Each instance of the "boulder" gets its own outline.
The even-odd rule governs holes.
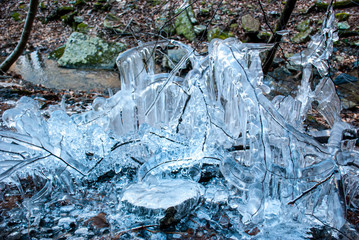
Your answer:
[[[177,17],[175,21],[175,25],[176,31],[178,35],[182,35],[190,41],[192,41],[194,40],[196,36],[194,31],[194,27],[193,24],[196,23],[196,20],[195,20],[192,8],[188,7],[184,10],[182,9],[178,9],[177,12],[181,12]]]
[[[115,61],[119,53],[126,49],[125,45],[121,43],[110,43],[103,40],[97,37],[91,37],[84,34],[77,32],[73,32],[67,41],[66,46],[64,53],[58,61],[58,63],[61,67],[72,68],[84,68],[107,69],[112,69],[115,65]]]
[[[251,16],[251,15],[248,14],[242,17],[242,26],[246,33],[258,33],[260,29],[260,22],[256,19]]]

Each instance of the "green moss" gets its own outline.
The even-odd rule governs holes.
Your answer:
[[[81,6],[86,5],[86,2],[83,0],[77,0],[70,2],[75,6]]]
[[[312,33],[312,28],[308,28],[306,31],[300,32],[294,36],[291,40],[293,41],[291,42],[298,43],[303,43],[307,42],[310,38],[310,34]]]
[[[42,1],[39,6],[41,10],[46,10],[47,8],[47,6],[46,6],[44,1]]]
[[[264,32],[262,31],[258,33],[257,37],[265,42],[269,40],[272,35],[270,32]]]
[[[83,23],[79,23],[76,28],[76,31],[82,33],[86,33],[84,34],[88,33],[90,28],[89,28],[87,24]]]
[[[297,30],[301,32],[303,32],[307,30],[310,26],[310,19],[306,19],[306,20],[301,21],[296,27]]]
[[[48,58],[57,60],[62,57],[62,56],[64,53],[66,46],[64,45],[62,46],[61,46],[55,50],[50,53],[48,57]]]
[[[161,4],[161,0],[148,0],[147,2],[152,6],[160,5]]]
[[[188,11],[190,11],[188,7],[186,10],[182,11],[182,9],[178,9],[177,12],[183,11],[178,15],[175,21],[175,25],[176,31],[178,35],[182,35],[189,40],[192,41],[194,40],[196,36],[194,31],[193,22],[192,24],[193,18],[192,13],[191,15],[192,17],[189,16]]]
[[[338,21],[345,21],[349,19],[350,15],[351,14],[345,13],[336,13],[335,16],[336,19],[338,19]]]
[[[21,21],[21,15],[17,12],[13,12],[12,11],[11,16],[15,21]]]
[[[214,28],[209,31],[207,36],[208,40],[209,41],[214,40],[212,39],[218,38],[223,40],[230,37],[234,35],[235,34],[225,31],[223,31],[219,28]]]
[[[352,6],[357,6],[359,2],[359,0],[338,0],[333,3],[333,8],[342,8]],[[327,8],[329,5],[330,4],[322,0],[317,0],[314,5],[320,8],[327,9]]]
[[[229,27],[230,29],[234,29],[238,28],[239,25],[235,23],[231,24]]]
[[[63,67],[72,68],[97,68],[110,69],[115,66],[115,61],[119,53],[125,50],[126,46],[120,43],[110,43],[96,37],[90,37],[84,34],[77,32],[71,33],[71,35],[66,44],[66,48],[64,53],[58,61],[59,65]]]

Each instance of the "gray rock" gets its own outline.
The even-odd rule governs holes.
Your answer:
[[[167,67],[171,69],[173,69],[181,60],[187,53],[185,50],[181,49],[169,49],[168,52],[167,56],[164,56],[163,61],[163,67]],[[181,68],[181,69],[185,69],[187,66],[185,63]]]
[[[175,21],[175,25],[176,31],[178,35],[182,35],[189,40],[192,41],[194,40],[196,36],[194,30],[193,23],[195,23],[196,22],[194,16],[193,11],[191,7],[189,7],[184,10],[182,9],[178,9],[177,12],[181,12],[182,13],[178,15]]]
[[[282,66],[280,67],[279,67],[275,69],[274,70],[271,74],[272,77],[279,80],[283,80],[293,75],[292,74],[287,68],[286,68]]]
[[[194,26],[194,31],[196,35],[199,35],[206,31],[206,26],[204,25],[198,25]]]
[[[91,37],[81,33],[73,32],[67,41],[66,46],[64,53],[58,61],[58,64],[63,67],[70,68],[84,68],[107,69],[112,69],[115,65],[115,61],[119,53],[125,50],[126,46],[121,43],[110,43],[103,40],[97,37]]]
[[[301,21],[296,27],[297,30],[301,32],[303,32],[307,30],[310,26],[310,19],[306,19],[306,20]]]
[[[124,192],[121,200],[129,210],[131,212],[143,217],[150,218],[158,222],[163,226],[168,226],[178,221],[190,213],[199,203],[204,191],[201,185],[193,181],[177,179],[165,179],[159,180],[156,183],[150,184],[144,182],[130,185]]]
[[[356,82],[359,80],[356,77],[349,75],[345,73],[343,73],[339,75],[335,78],[334,83],[336,85],[344,84],[349,83]]]
[[[344,22],[338,22],[337,24],[337,28],[340,30],[346,30],[350,29],[350,26],[347,21],[342,21]]]
[[[308,29],[302,32],[300,32],[294,36],[291,40],[293,41],[291,42],[298,43],[303,43],[307,42],[310,38],[310,36],[312,32],[312,28],[308,28]]]
[[[245,32],[250,33],[258,33],[260,29],[260,22],[256,19],[251,16],[251,15],[248,14],[242,17],[242,26],[245,31]]]

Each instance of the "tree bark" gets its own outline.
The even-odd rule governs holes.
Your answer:
[[[280,18],[276,26],[274,31],[274,35],[269,39],[269,43],[274,43],[274,45],[268,53],[263,65],[263,73],[266,75],[273,62],[275,55],[282,37],[282,35],[278,34],[279,31],[284,30],[288,22],[292,12],[294,9],[296,2],[296,0],[287,0],[287,1],[284,8]]]
[[[0,66],[0,74],[5,74],[9,69],[13,63],[17,60],[24,50],[26,46],[28,39],[29,39],[33,23],[36,15],[39,2],[39,0],[30,0],[29,9],[26,19],[23,31],[20,39],[16,47],[13,51],[4,61]]]

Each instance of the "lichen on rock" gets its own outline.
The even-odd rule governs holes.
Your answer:
[[[115,65],[115,61],[119,53],[125,50],[126,46],[121,43],[110,43],[103,40],[97,37],[91,37],[87,35],[77,32],[73,32],[67,41],[65,51],[61,58],[58,60],[58,64],[63,67],[70,68],[85,68],[108,69],[112,69]]]
[[[192,41],[196,38],[196,35],[194,31],[194,26],[192,25],[196,22],[192,8],[187,6],[187,7],[183,9],[181,8],[177,10],[177,13],[181,13],[176,17],[175,23],[176,31],[178,35],[182,35],[189,40]]]

